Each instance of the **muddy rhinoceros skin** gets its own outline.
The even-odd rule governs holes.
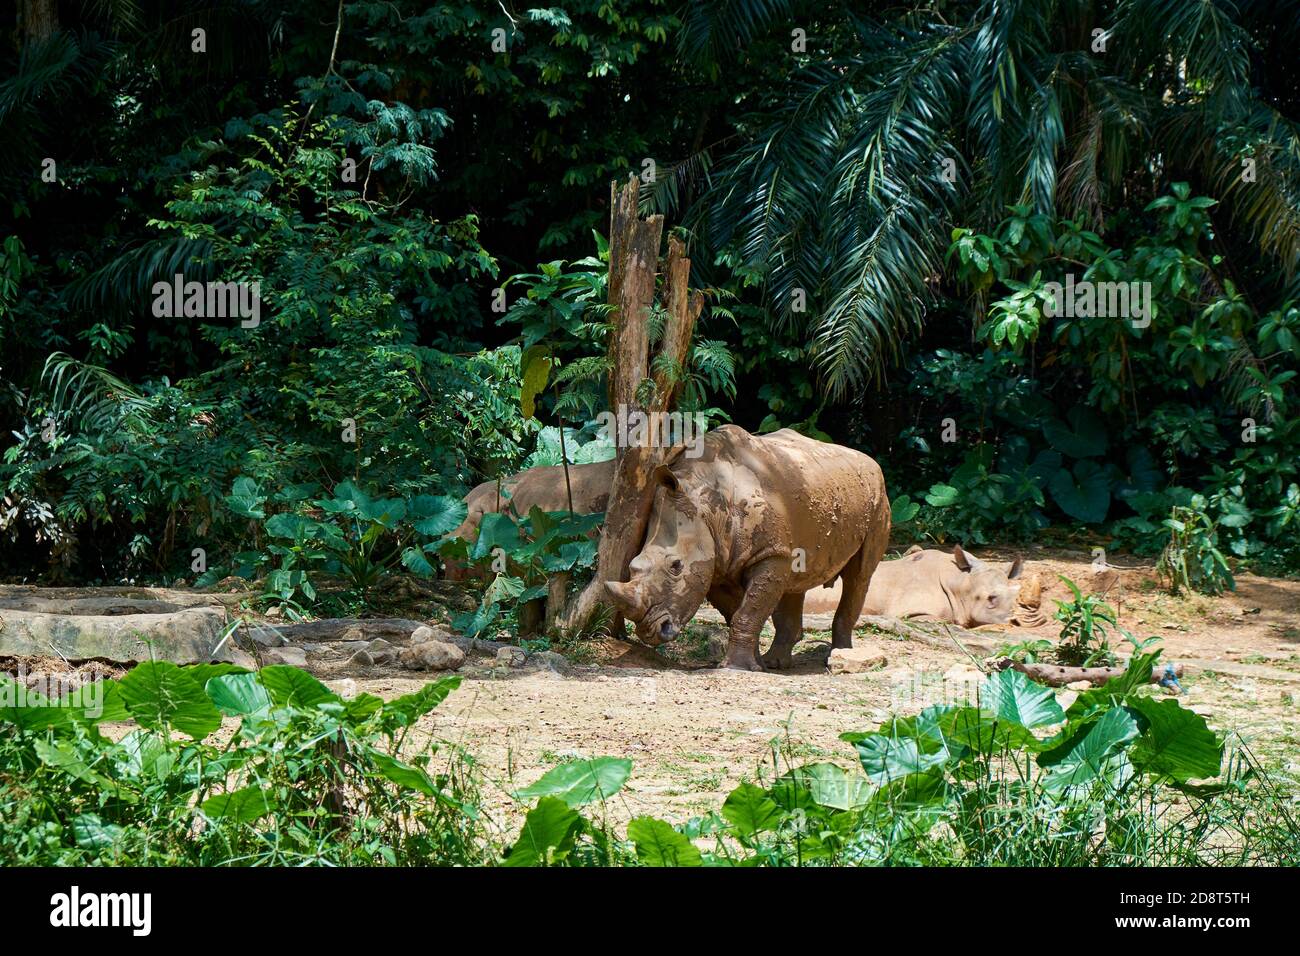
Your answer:
[[[801,634],[804,593],[841,577],[844,591],[832,627],[833,647],[848,647],[872,574],[884,553],[890,529],[890,508],[880,467],[865,454],[837,445],[817,441],[787,429],[765,436],[752,435],[737,426],[724,426],[705,435],[701,456],[692,460],[682,452],[655,472],[657,486],[644,546],[631,563],[629,582],[605,581],[610,598],[637,626],[638,636],[647,643],[660,644],[685,627],[705,598],[722,613],[730,628],[725,667],[751,670],[789,666],[792,647]],[[760,664],[756,649],[760,629],[769,616],[774,620],[776,639]]]
[[[480,483],[466,495],[467,517],[451,536],[472,540],[484,515],[510,509],[523,518],[535,506],[546,512],[569,510],[568,489],[572,489],[574,513],[591,514],[605,510],[614,479],[615,463],[612,459],[600,462],[568,465],[570,487],[566,487],[564,466],[540,466],[524,470],[503,480],[501,486],[507,494],[500,496],[496,480]]]

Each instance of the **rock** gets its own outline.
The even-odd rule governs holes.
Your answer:
[[[831,674],[845,674],[862,673],[884,666],[887,662],[886,656],[879,647],[864,644],[848,648],[837,648],[832,650],[827,663],[827,667]]]
[[[256,624],[250,624],[247,628],[247,635],[260,646],[269,648],[285,646],[288,642],[279,631],[272,627]]]
[[[413,632],[421,626],[420,622],[401,618],[350,619],[339,618],[305,622],[287,623],[279,626],[279,630],[290,643],[317,642],[331,643],[340,642],[370,641],[380,638],[405,645]]]
[[[236,647],[231,649],[231,663],[251,671],[257,669],[257,663],[254,657],[246,651]]]
[[[985,675],[980,671],[972,667],[967,663],[958,663],[951,666],[942,676],[946,684],[979,684],[983,682]]]
[[[281,619],[283,612],[283,608],[279,605],[273,605],[267,609],[264,616],[268,619],[274,620]]]
[[[386,640],[379,638],[368,643],[364,650],[367,655],[372,659],[375,664],[384,664],[396,662],[398,655],[398,648]]]
[[[263,656],[264,662],[268,664],[276,664],[287,665],[299,668],[305,668],[307,664],[307,656],[305,651],[301,648],[293,646],[286,646],[268,649]]]
[[[57,613],[0,607],[0,656],[31,657],[58,656],[70,661],[100,659],[123,663],[158,659],[180,664],[231,659],[231,640],[221,641],[227,618],[223,607],[195,606],[155,613],[77,613],[75,607]]]
[[[465,657],[464,652],[454,645],[439,641],[428,641],[405,648],[399,653],[398,658],[403,667],[412,670],[456,670],[463,664]]]
[[[465,637],[458,635],[453,635],[445,642],[453,644],[467,653],[478,652],[495,655],[504,645],[492,640]]]
[[[351,656],[347,662],[349,665],[362,666],[371,666],[375,664],[373,657],[365,650],[360,650]]]
[[[573,667],[569,660],[559,653],[552,651],[542,651],[531,655],[528,659],[528,663],[551,671],[558,674],[567,674],[572,672]]]
[[[348,699],[356,697],[358,692],[358,687],[355,681],[350,678],[342,679],[324,682],[325,686],[341,697]]]
[[[1092,683],[1087,680],[1071,681],[1065,685],[1067,689],[1077,691],[1085,691],[1092,688]]]
[[[522,649],[511,646],[507,646],[499,649],[496,655],[496,663],[506,667],[517,668],[523,666],[527,659],[527,655]]]
[[[445,642],[450,642],[452,635],[449,629],[441,625],[422,625],[414,629],[410,636],[410,641],[412,645],[424,643],[433,640]]]

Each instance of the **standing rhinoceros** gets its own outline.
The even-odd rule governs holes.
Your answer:
[[[851,449],[810,439],[789,429],[758,437],[734,426],[724,426],[705,435],[703,453],[695,460],[681,456],[657,469],[655,497],[642,551],[631,561],[629,582],[605,581],[610,598],[636,624],[639,638],[656,645],[676,635],[689,622],[705,598],[723,614],[731,630],[725,666],[749,670],[789,666],[793,646],[801,636],[803,593],[841,577],[844,591],[833,622],[833,648],[848,647],[872,574],[885,551],[890,529],[890,508],[880,467],[870,457]],[[777,637],[760,665],[757,653],[759,629],[772,616]]]
[[[964,627],[1008,622],[1018,610],[1017,599],[1021,586],[1015,581],[1021,574],[1022,562],[1019,556],[1007,567],[995,566],[970,555],[957,544],[951,553],[937,550],[918,550],[897,560],[883,562],[872,581],[864,607],[864,613],[906,619],[924,619],[955,623]]]
[[[512,508],[519,517],[525,517],[534,505],[547,512],[568,511],[568,490],[572,490],[574,513],[591,514],[605,510],[614,477],[615,462],[611,459],[606,461],[568,465],[569,483],[566,487],[564,466],[539,466],[522,471],[503,480],[501,486],[505,493],[500,495],[496,481],[487,481],[476,486],[466,495],[467,515],[462,524],[449,536],[467,539],[476,532],[484,514]]]
[[[449,536],[469,541],[475,537],[484,515],[502,510],[512,510],[522,518],[535,506],[546,512],[567,511],[569,507],[569,492],[571,488],[574,514],[590,514],[605,511],[614,477],[615,460],[568,465],[569,479],[566,487],[564,466],[539,466],[522,471],[503,480],[499,489],[496,481],[484,482],[474,487],[464,499],[467,509],[466,519]],[[447,575],[450,580],[463,580],[468,572],[461,562],[453,560],[447,562]]]

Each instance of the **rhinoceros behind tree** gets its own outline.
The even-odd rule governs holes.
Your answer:
[[[501,510],[512,510],[520,517],[525,517],[534,505],[546,512],[567,511],[569,507],[568,490],[572,490],[574,513],[591,514],[605,510],[614,479],[615,460],[568,465],[568,488],[563,466],[538,466],[510,476],[500,483],[504,494],[499,493],[497,481],[487,481],[476,486],[466,495],[467,515],[462,523],[450,536],[470,540],[475,536],[483,516]]]
[[[832,627],[833,647],[848,647],[873,573],[884,552],[890,531],[890,510],[881,469],[872,458],[851,449],[814,440],[786,428],[767,436],[754,436],[736,426],[724,426],[706,434],[702,455],[694,460],[681,455],[657,469],[655,497],[643,549],[630,564],[631,580],[604,582],[613,602],[636,624],[639,638],[654,645],[676,636],[706,599],[723,614],[731,630],[725,666],[750,670],[789,666],[792,648],[801,635],[804,592],[841,577],[843,594]],[[771,616],[777,636],[761,664],[757,655],[759,630]]]

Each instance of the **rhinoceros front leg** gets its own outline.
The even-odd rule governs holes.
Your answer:
[[[755,671],[764,670],[757,656],[758,637],[764,622],[773,615],[784,594],[786,584],[790,575],[789,558],[774,557],[763,560],[753,567],[747,577],[744,595],[739,607],[731,618],[728,650],[723,666],[728,668]]]
[[[773,616],[775,638],[767,653],[761,656],[761,663],[768,669],[789,668],[792,664],[792,651],[802,634],[802,619],[804,595],[801,591],[784,595],[780,600]]]

